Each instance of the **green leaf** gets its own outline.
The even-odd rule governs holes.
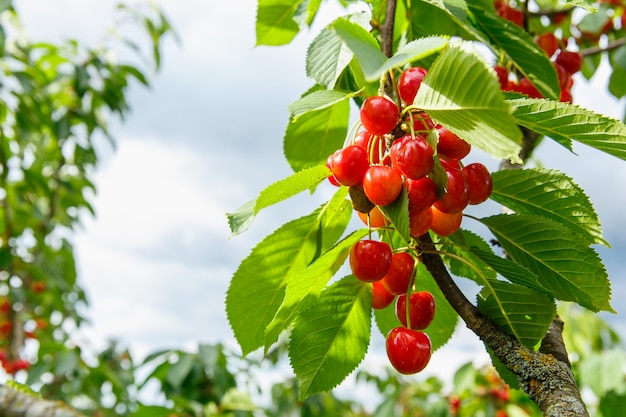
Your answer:
[[[380,208],[380,209],[387,217],[402,240],[403,246],[408,246],[411,240],[408,210],[408,194],[405,187],[402,187],[400,196],[391,204]]]
[[[541,285],[537,276],[527,269],[507,258],[495,255],[492,251],[488,251],[474,246],[470,248],[470,252],[495,271],[511,282],[517,284],[522,285],[528,288],[534,289],[538,291],[545,292],[545,290]]]
[[[485,287],[478,295],[478,308],[503,329],[516,337],[520,342],[529,347],[533,346],[543,338],[556,313],[556,307],[554,301],[544,294],[526,287],[501,281],[492,281],[489,288]]]
[[[190,354],[180,352],[178,353],[179,357],[178,360],[172,364],[167,373],[166,380],[172,386],[174,390],[178,390],[181,386],[186,377],[188,376],[192,369],[194,365],[194,357]]]
[[[492,251],[487,242],[480,236],[468,230],[460,229],[459,231],[446,238],[441,239],[442,247],[445,251],[443,259],[449,268],[451,273],[457,276],[468,278],[480,285],[485,285],[488,280],[495,280],[497,276],[496,272],[472,252],[472,248],[480,248],[486,252]]]
[[[480,7],[470,5],[470,9],[476,18],[475,22],[489,37],[491,42],[501,48],[511,59],[520,70],[545,97],[556,99],[560,98],[560,88],[558,78],[554,66],[545,52],[538,46],[534,40],[524,29],[513,23],[496,15],[495,12],[490,12]]]
[[[336,150],[342,147],[347,134],[349,119],[349,102],[344,100],[324,109],[304,114],[287,126],[283,143],[285,156],[292,169],[297,171],[318,165],[325,165],[327,157]],[[327,177],[331,172],[327,171]]]
[[[297,100],[289,105],[288,108],[292,118],[292,122],[295,122],[301,115],[325,109],[341,102],[346,101],[360,93],[358,92],[346,92],[334,90],[323,90],[319,91],[315,91]]]
[[[614,97],[618,98],[622,98],[626,93],[626,69],[618,66],[614,66],[609,79],[609,83],[608,87],[610,92]]]
[[[570,228],[591,244],[595,243],[609,246],[602,236],[602,229],[596,212],[590,200],[583,190],[570,178],[561,172],[553,170],[539,169],[520,169],[518,170],[501,170],[492,174],[493,184],[492,199],[520,214],[528,214],[548,217]]]
[[[370,286],[349,275],[333,284],[321,293],[315,304],[303,312],[295,321],[289,347],[289,357],[301,389],[300,398],[305,398],[314,393],[332,389],[344,380],[358,365],[364,358],[370,341],[371,309],[371,291]]]
[[[410,15],[408,23],[408,30],[410,39],[417,38],[434,34],[454,36],[458,36],[464,39],[477,39],[472,27],[467,24],[467,4],[462,0],[425,0],[412,3],[412,7],[409,8]]]
[[[289,327],[297,315],[306,303],[309,297],[318,295],[344,263],[355,243],[367,234],[367,229],[362,229],[352,233],[327,251],[326,250],[328,243],[322,247],[324,253],[304,269],[291,270],[285,279],[287,285],[283,302],[270,323],[266,326],[264,341],[266,351],[277,341],[281,332]],[[348,223],[352,210],[349,202],[345,199],[343,204],[336,210],[329,209],[324,215],[325,224],[320,225],[320,232],[327,236],[331,236],[330,243],[334,243],[338,239]]]
[[[289,222],[282,226],[262,240],[241,263],[231,279],[226,298],[226,307],[227,317],[244,355],[262,346],[265,338],[264,332],[281,305],[285,294],[286,278],[291,271],[304,270],[314,258],[318,249],[317,244],[320,209],[311,214]]]
[[[387,61],[387,57],[382,53],[381,48],[376,39],[364,27],[345,18],[338,19],[330,26],[340,38],[354,54],[359,62],[365,76],[366,80],[379,79],[376,75]]]
[[[244,204],[236,211],[232,213],[227,213],[228,220],[232,237],[247,230],[257,213],[263,209],[292,197],[312,187],[330,175],[330,172],[326,166],[321,165],[312,168],[304,169],[296,173],[265,188],[254,201],[252,200]]]
[[[319,84],[324,86],[328,89],[333,89],[337,81],[344,70],[349,64],[352,59],[353,55],[352,51],[348,48],[334,30],[325,27],[317,36],[308,47],[306,59],[306,72],[307,76],[313,79]]]
[[[380,46],[373,36],[361,26],[345,19],[337,19],[332,26],[336,33],[354,54],[362,68],[366,81],[370,82],[379,80],[384,73],[393,68],[398,68],[412,61],[422,59],[438,52],[445,48],[448,43],[448,38],[441,36],[433,36],[417,39],[408,43],[402,47],[389,59],[382,53]]]
[[[518,124],[543,135],[550,137],[570,149],[567,145],[572,139],[626,161],[626,127],[622,122],[580,107],[566,103],[541,99],[518,98],[509,101],[513,108],[513,116]]]
[[[626,358],[622,349],[610,349],[599,352],[594,352],[582,358],[578,366],[579,376],[582,384],[591,388],[599,399],[611,391],[620,391],[624,385],[624,373],[623,369],[626,364]]]
[[[610,302],[611,291],[607,273],[597,253],[583,240],[569,229],[554,221],[544,217],[515,214],[511,215],[497,215],[479,220],[486,225],[496,237],[508,255],[514,260],[537,275],[541,285],[556,298],[566,301],[573,301],[593,311],[603,310],[613,312]]]
[[[516,126],[508,104],[504,101],[500,86],[495,74],[488,63],[478,53],[469,42],[454,42],[437,58],[422,83],[413,103],[415,107],[425,110],[430,116],[468,142],[497,158],[519,161],[518,155],[520,148],[521,132]],[[457,68],[464,68],[461,73]]]
[[[303,0],[258,0],[256,23],[256,46],[264,45],[275,46],[284,45],[290,43],[299,32],[300,28],[294,18],[299,7]]]

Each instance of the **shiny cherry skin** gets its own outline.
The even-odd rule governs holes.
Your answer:
[[[345,186],[354,186],[362,184],[365,173],[370,166],[366,149],[359,146],[352,145],[341,149],[335,152],[330,162],[330,169],[338,183]]]
[[[382,280],[380,281],[389,293],[396,295],[404,294],[408,291],[412,276],[415,262],[412,256],[406,252],[393,253],[389,270]]]
[[[446,192],[443,197],[436,201],[433,206],[446,213],[457,213],[466,208],[469,203],[470,197],[470,186],[467,177],[462,170],[456,169],[446,169],[447,179]]]
[[[430,173],[434,166],[434,151],[428,142],[420,136],[413,138],[408,134],[394,141],[391,147],[390,154],[392,165],[396,167],[408,178],[417,180],[424,177]]]
[[[357,241],[351,250],[349,258],[349,262],[353,275],[360,280],[366,282],[373,282],[381,280],[387,273],[391,265],[392,252],[389,246],[386,242],[367,239]]]
[[[432,349],[430,339],[427,334],[403,327],[396,327],[389,332],[386,338],[386,350],[388,358],[393,367],[400,373],[408,375],[417,373],[423,370],[427,365],[430,360]]]
[[[446,213],[439,210],[434,206],[432,208],[432,220],[430,229],[435,233],[440,236],[445,237],[449,236],[456,232],[460,227],[462,222],[463,216],[463,212],[453,213]]]
[[[403,294],[399,295],[396,304],[396,315],[404,327],[408,327],[414,330],[425,330],[431,323],[435,314],[435,301],[433,295],[427,291],[418,291],[408,295],[410,327],[408,326],[407,319],[407,294]]]
[[[427,69],[420,67],[411,67],[401,73],[398,82],[398,90],[401,98],[407,105],[413,104],[414,99],[424,78],[428,73]]]
[[[363,191],[369,200],[376,205],[381,206],[385,206],[394,202],[401,193],[403,185],[402,174],[395,168],[390,166],[380,165],[376,165],[368,168],[363,179]]]
[[[370,96],[363,103],[360,110],[360,118],[364,128],[372,134],[380,136],[391,132],[397,124],[399,120],[399,110],[395,103],[384,97],[380,96]]]
[[[487,200],[491,194],[493,186],[493,183],[491,175],[486,166],[477,162],[466,165],[462,170],[465,174],[468,180],[470,187],[470,196],[469,205],[477,205]]]

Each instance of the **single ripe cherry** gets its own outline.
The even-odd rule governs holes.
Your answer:
[[[383,285],[381,281],[372,282],[372,308],[377,309],[382,309],[390,305],[395,299],[395,295],[389,293],[387,289]]]
[[[403,327],[396,327],[389,332],[386,338],[386,351],[391,364],[399,372],[403,374],[412,374],[422,371],[427,365],[431,356],[431,343],[428,334]]]
[[[415,263],[413,258],[408,252],[400,252],[392,254],[391,264],[389,270],[380,282],[386,289],[390,293],[396,295],[403,294],[408,291]]]
[[[410,235],[416,238],[421,236],[428,232],[432,225],[433,216],[432,211],[432,207],[428,207],[425,209],[417,211],[413,211],[409,210],[409,221]]]
[[[330,183],[335,186],[339,186],[341,185],[337,180],[333,173],[327,177]],[[330,154],[332,155],[329,155],[326,161],[326,165],[328,169],[332,171],[332,161],[335,154]]]
[[[417,180],[413,180],[408,178],[405,181],[405,186],[407,190],[408,200],[408,208],[409,212],[414,211],[420,211],[429,208],[437,199],[437,187],[434,181],[427,177],[422,178]]]
[[[548,32],[539,36],[536,40],[537,45],[543,50],[545,51],[548,57],[552,57],[560,47],[559,42],[556,36],[552,32]]]
[[[409,135],[405,135],[395,141],[392,145],[390,150],[390,154],[392,165],[396,167],[408,178],[416,180],[424,177],[430,173],[434,166],[434,151],[428,142],[420,136],[413,138]]]
[[[472,163],[464,167],[462,171],[464,172],[468,180],[470,187],[470,197],[469,204],[474,205],[479,204],[487,200],[491,194],[493,185],[492,177],[486,166],[480,163]]]
[[[360,116],[361,122],[366,130],[372,134],[381,136],[391,132],[399,121],[399,110],[395,103],[384,97],[380,96],[371,96],[364,101],[360,110]]]
[[[379,208],[380,207],[374,206],[375,207],[368,212],[370,213],[365,213],[357,211],[358,216],[365,225],[369,225],[372,228],[377,228],[387,226],[388,222],[386,218]]]
[[[370,166],[366,172],[363,181],[363,191],[369,200],[376,205],[381,206],[385,206],[390,204],[396,200],[402,191],[403,182],[401,173],[396,168],[382,165]]]
[[[457,213],[466,208],[469,203],[470,197],[470,186],[467,177],[462,170],[456,169],[446,169],[447,177],[447,181],[446,192],[443,197],[435,202],[433,206],[446,213]]]
[[[396,315],[404,327],[408,327],[414,330],[423,330],[427,328],[433,320],[435,312],[435,300],[431,293],[427,291],[419,291],[410,294],[408,298],[410,326],[408,325],[407,318],[407,294],[403,294],[399,295],[396,304]]]
[[[555,59],[555,63],[560,65],[570,74],[574,74],[578,72],[582,68],[583,60],[581,53],[565,50],[561,50]]]
[[[438,235],[444,237],[449,236],[455,232],[459,229],[462,222],[463,214],[462,212],[454,213],[446,213],[439,210],[434,205],[432,208],[432,220],[430,229]]]
[[[407,105],[413,104],[414,99],[424,78],[428,72],[427,69],[419,67],[411,67],[401,73],[398,82],[398,90],[401,98]]]
[[[364,282],[374,282],[383,278],[388,271],[391,265],[392,252],[388,244],[385,242],[368,239],[357,241],[351,250],[349,260],[351,269],[354,276]]]
[[[334,153],[330,163],[330,168],[335,178],[341,185],[348,186],[354,186],[362,184],[365,173],[370,166],[366,150],[359,146],[352,145],[339,150]]]
[[[439,124],[436,128],[439,138],[437,146],[437,153],[442,157],[446,159],[459,160],[468,155],[471,150],[471,145],[448,129]]]

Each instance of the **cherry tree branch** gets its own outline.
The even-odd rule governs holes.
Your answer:
[[[587,48],[580,50],[580,54],[584,57],[596,55],[616,49],[622,46],[626,45],[626,38],[621,38],[610,42],[606,47],[599,47],[601,46]]]
[[[545,351],[535,351],[523,345],[514,337],[506,333],[475,307],[460,290],[450,275],[439,254],[426,250],[421,257],[422,261],[435,280],[447,300],[467,325],[484,343],[493,353],[517,378],[521,387],[538,406],[546,417],[590,417],[582,400],[573,374],[569,364],[557,359],[545,344]],[[433,244],[429,234],[425,234],[420,239],[420,243],[426,248],[431,249]],[[558,328],[555,328],[554,336],[558,335]]]
[[[42,399],[34,395],[27,393],[5,386],[0,386],[0,415],[6,417],[85,417],[85,416],[61,402],[51,401]]]

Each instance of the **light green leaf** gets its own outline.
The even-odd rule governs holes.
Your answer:
[[[470,9],[476,17],[475,22],[489,37],[492,43],[501,48],[513,61],[520,70],[545,97],[556,99],[560,98],[560,88],[558,78],[554,66],[547,55],[524,29],[513,23],[479,7],[470,5]]]
[[[400,196],[391,204],[380,208],[381,210],[391,222],[396,232],[402,240],[403,246],[408,246],[411,240],[408,210],[408,194],[405,187],[403,187]]]
[[[328,89],[333,89],[340,75],[349,64],[353,57],[353,53],[333,30],[326,28],[320,32],[308,47],[306,59],[306,75],[311,78]]]
[[[389,59],[382,52],[380,46],[374,37],[363,27],[346,19],[339,19],[331,25],[335,32],[354,54],[362,69],[366,82],[378,81],[385,72],[393,68],[398,68],[412,61],[422,59],[438,52],[445,48],[449,38],[441,36],[433,36],[417,39],[406,44]]]
[[[478,306],[480,310],[502,328],[517,338],[520,342],[529,347],[533,346],[543,338],[556,313],[556,307],[554,301],[544,294],[526,287],[501,281],[492,281],[489,288],[485,288],[478,294]]]
[[[367,234],[367,229],[361,229],[352,233],[323,254],[303,270],[292,270],[285,278],[287,285],[283,301],[271,322],[265,330],[265,338],[264,342],[266,351],[276,342],[282,331],[287,329],[311,296],[317,296],[345,262],[354,244]],[[346,200],[347,205],[342,205],[341,209],[348,213],[348,219],[332,210],[326,214],[326,220],[331,221],[336,221],[332,216],[344,217],[340,223],[344,230],[351,213],[350,203]],[[332,232],[319,229],[326,234]]]
[[[311,214],[289,222],[282,226],[262,240],[240,264],[232,277],[226,296],[226,307],[227,317],[244,355],[249,353],[262,346],[265,338],[264,331],[273,318],[282,303],[284,297],[287,277],[291,271],[303,271],[314,258],[317,251],[317,232],[319,228],[319,209]]]
[[[580,107],[566,103],[541,99],[518,98],[509,101],[513,108],[513,116],[517,124],[549,137],[566,146],[569,141],[574,140],[624,160],[626,160],[626,127],[622,122]]]
[[[610,305],[611,290],[607,272],[598,255],[586,242],[568,228],[548,218],[537,216],[512,214],[514,215],[497,215],[479,220],[488,227],[511,258],[537,275],[541,285],[556,298],[566,301],[573,301],[593,311],[614,311]]]
[[[570,228],[590,243],[609,245],[602,237],[602,229],[596,212],[590,200],[583,190],[570,178],[561,172],[555,170],[535,169],[521,169],[517,170],[501,170],[492,174],[493,184],[492,199],[520,214],[530,214],[548,217]]]
[[[301,389],[300,398],[305,398],[314,393],[330,390],[343,381],[361,362],[366,354],[370,339],[371,313],[371,287],[350,275],[338,281],[323,291],[315,303],[302,313],[295,321],[289,346],[289,357]]]
[[[292,197],[314,186],[330,175],[329,169],[323,165],[312,167],[313,168],[304,169],[296,173],[265,188],[256,199],[243,204],[238,210],[232,213],[226,213],[231,231],[231,236],[234,236],[247,230],[257,213],[263,209]]]
[[[322,90],[320,91],[315,91],[297,100],[289,105],[288,108],[292,118],[292,122],[295,122],[302,115],[311,112],[322,110],[341,102],[346,101],[360,93],[358,92],[348,92],[333,90]]]
[[[415,107],[425,110],[431,117],[470,143],[497,158],[519,161],[518,155],[520,148],[521,133],[511,115],[511,109],[504,99],[496,76],[491,67],[469,42],[454,42],[437,58],[422,83],[413,103]],[[463,68],[462,72],[457,69]]]
[[[623,349],[611,349],[600,352],[593,352],[582,358],[578,368],[581,383],[591,388],[599,399],[611,391],[621,391],[624,384],[624,373],[623,369],[626,364],[626,358]]]
[[[274,46],[289,44],[299,32],[300,29],[298,24],[294,18],[299,7],[303,0],[258,0],[256,23],[256,46],[265,45]]]
[[[406,64],[416,60],[420,60],[439,52],[445,48],[449,42],[449,38],[444,36],[430,36],[411,41],[398,50],[385,64],[374,73],[368,76],[367,81],[373,81],[377,80],[387,71],[394,68],[400,68]]]
[[[349,102],[345,100],[318,111],[302,114],[296,121],[292,121],[287,127],[283,143],[285,156],[292,169],[296,172],[317,165],[325,165],[327,157],[336,150],[342,147],[347,135],[349,119]]]

